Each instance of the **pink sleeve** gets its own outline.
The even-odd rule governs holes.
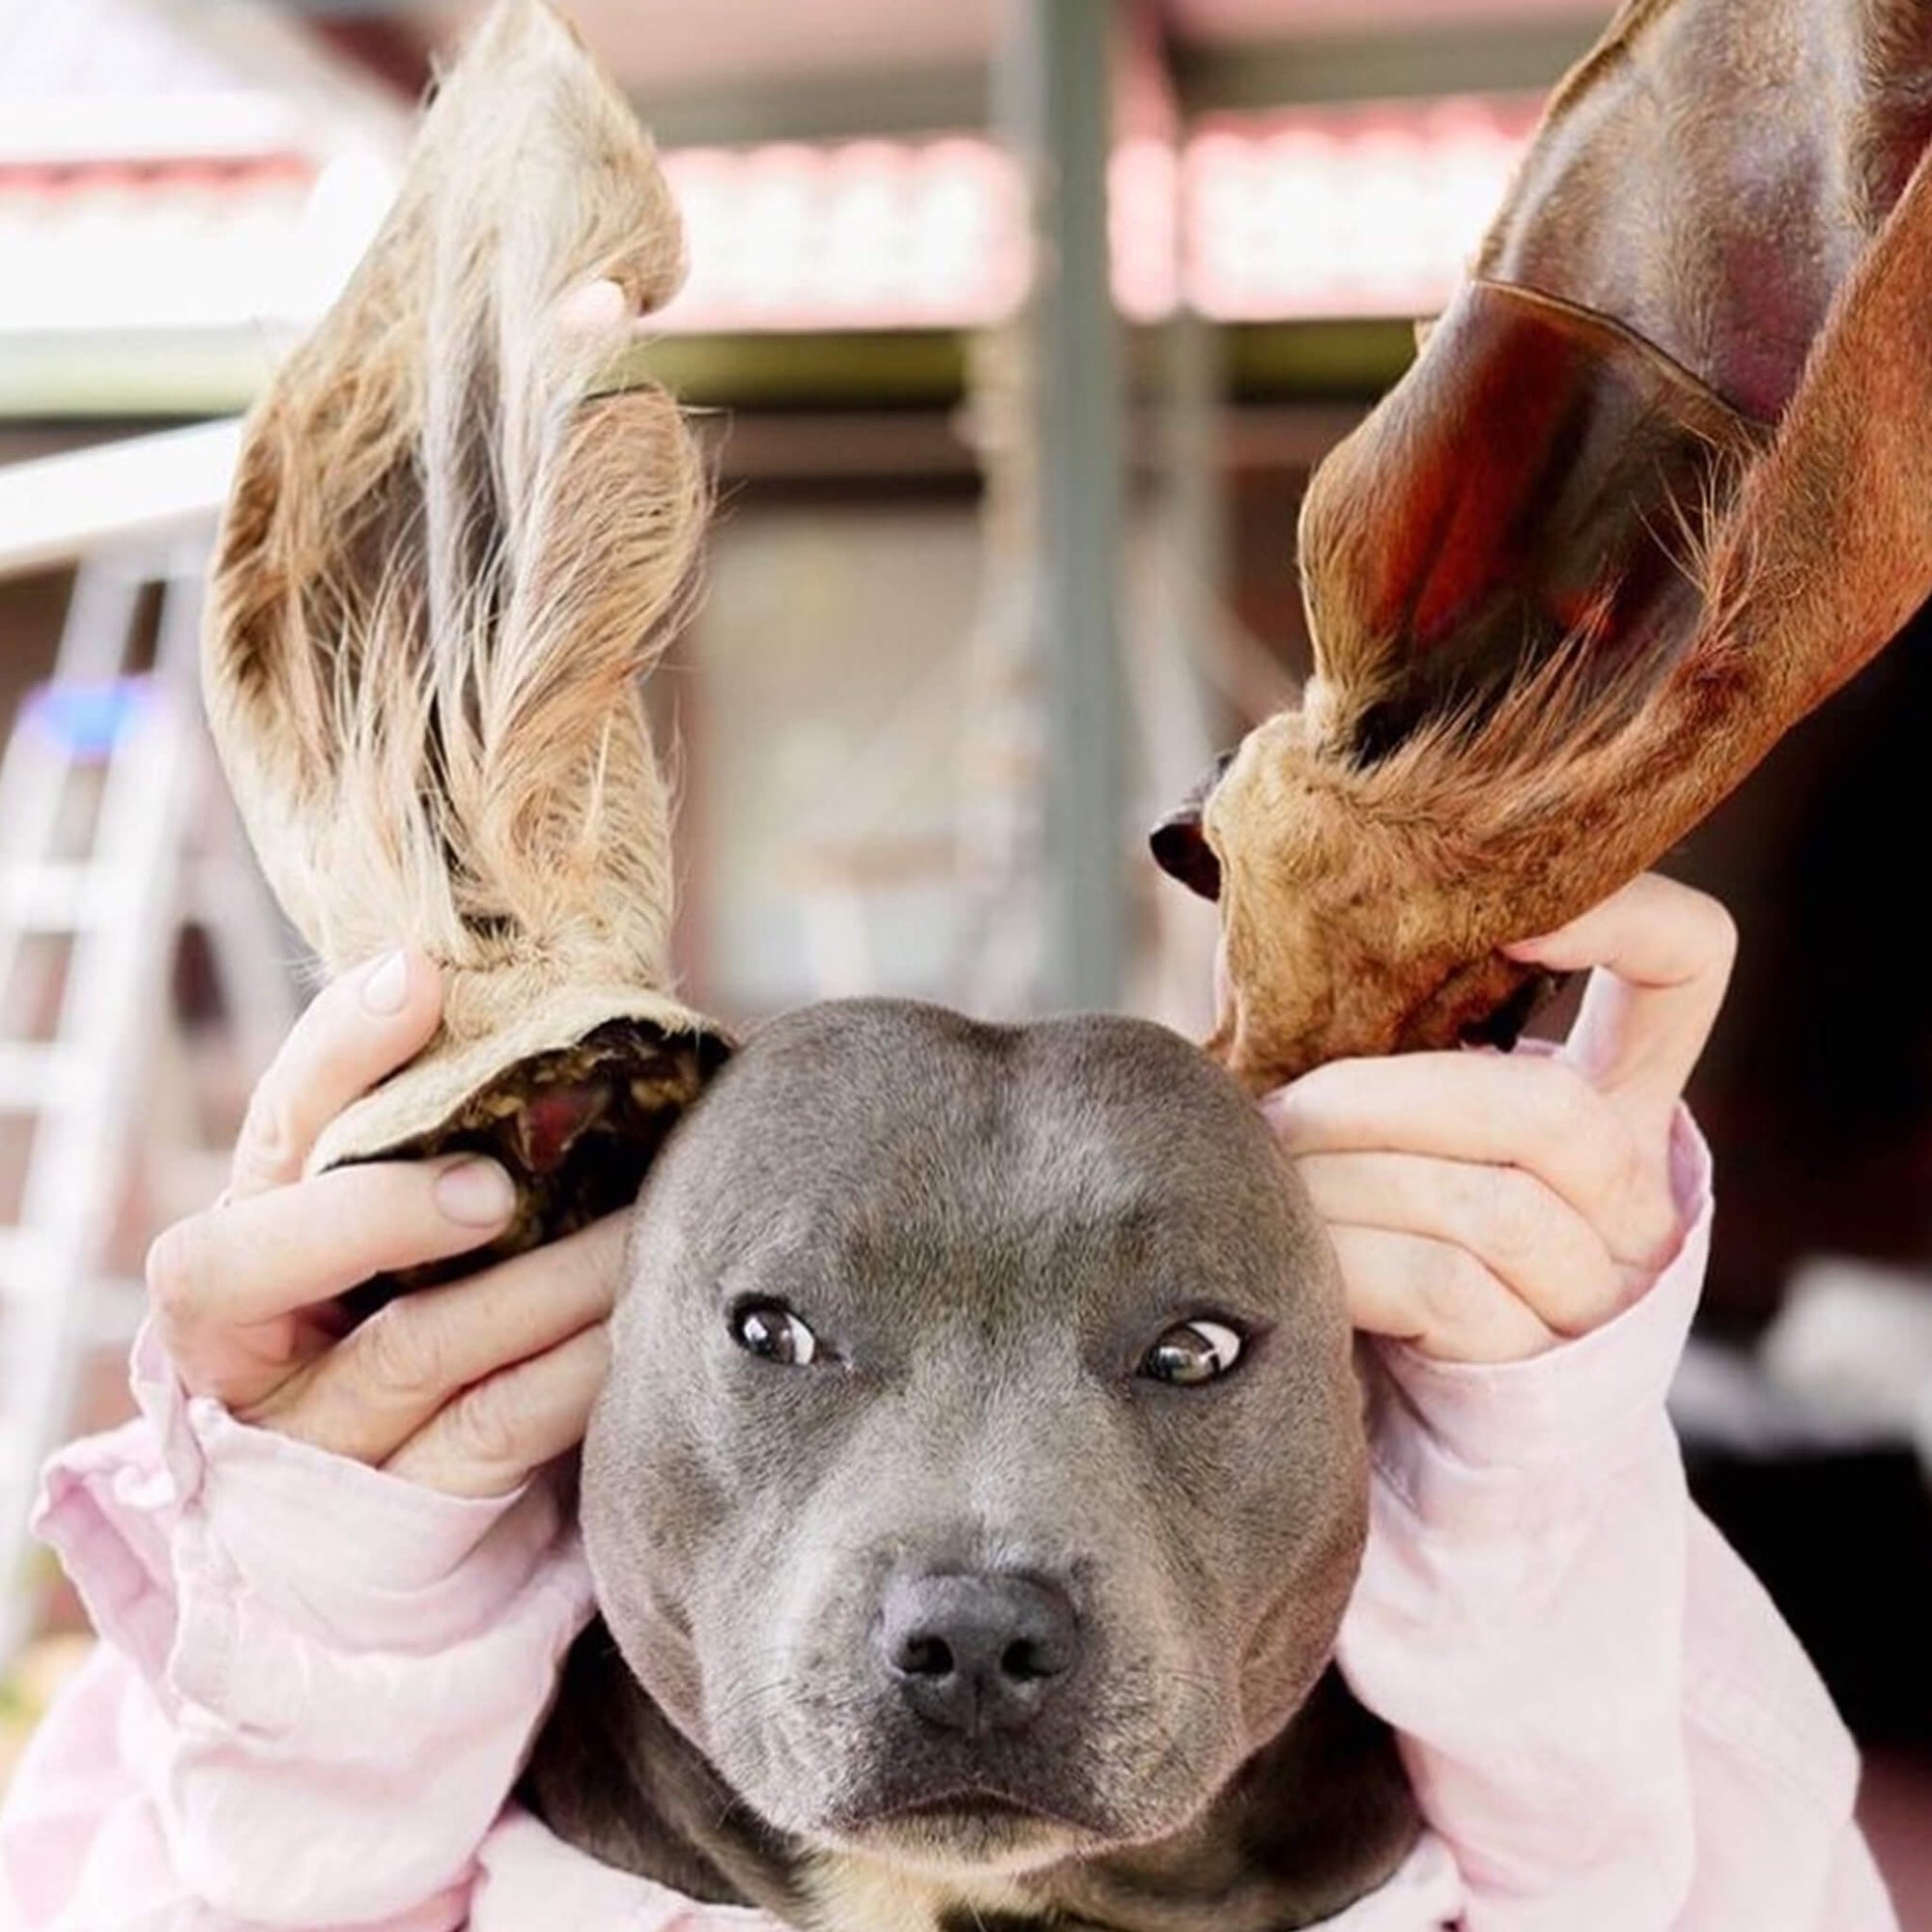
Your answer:
[[[1853,1820],[1858,1755],[1810,1663],[1753,1577],[1690,1502],[1664,1399],[1700,1291],[1711,1217],[1708,1154],[1687,1117],[1679,1116],[1672,1157],[1687,1231],[1680,1250],[1645,1297],[1605,1328],[1532,1361],[1496,1367],[1436,1365],[1403,1345],[1379,1347],[1371,1394],[1376,1458],[1369,1549],[1339,1653],[1356,1693],[1397,1728],[1424,1812],[1462,1870],[1464,1932],[1884,1932],[1897,1923]]]
[[[188,1399],[145,1337],[134,1356],[140,1421],[68,1448],[49,1465],[37,1526],[72,1575],[104,1643],[34,1739],[0,1814],[0,1921],[41,1932],[105,1932],[105,1928],[381,1927],[385,1932],[439,1932],[465,1922],[477,1859],[553,1691],[556,1662],[589,1611],[589,1582],[572,1526],[542,1481],[491,1502],[453,1499],[237,1422],[213,1402]]]

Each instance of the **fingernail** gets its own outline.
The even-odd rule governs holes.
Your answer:
[[[479,1157],[463,1160],[445,1170],[438,1179],[433,1189],[439,1207],[449,1219],[469,1226],[497,1226],[508,1219],[516,1204],[515,1188],[507,1173],[494,1161]]]
[[[366,1009],[379,1016],[391,1016],[401,1010],[407,999],[409,980],[408,959],[401,949],[383,956],[369,971],[363,982],[361,997]]]
[[[566,331],[593,333],[616,328],[626,318],[629,304],[622,289],[615,281],[606,278],[582,285],[564,298],[559,306],[559,318]]]

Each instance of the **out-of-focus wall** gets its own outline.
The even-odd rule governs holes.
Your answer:
[[[962,742],[974,722],[966,706],[966,646],[980,590],[980,536],[969,502],[895,504],[888,497],[868,505],[834,502],[727,511],[711,544],[707,592],[683,663],[691,668],[668,696],[684,715],[680,756],[687,773],[680,848],[696,895],[694,945],[703,985],[725,1010],[767,1013],[816,995],[828,971],[860,973],[872,990],[945,997],[958,933],[958,895],[950,877],[951,838],[959,812]]]

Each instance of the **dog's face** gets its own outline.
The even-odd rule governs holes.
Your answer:
[[[768,1027],[728,1066],[661,1157],[640,1202],[610,1379],[585,1442],[582,1515],[603,1610],[633,1672],[753,1809],[808,1843],[930,1870],[1026,1869],[1180,1829],[1290,1718],[1326,1662],[1365,1533],[1365,1447],[1348,1327],[1327,1241],[1248,1098],[1195,1049],[1158,1027],[1094,1017],[994,1029],[929,1008],[866,1001],[810,1009]]]

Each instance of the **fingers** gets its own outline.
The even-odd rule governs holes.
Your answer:
[[[1454,1361],[1516,1360],[1602,1326],[1646,1287],[1680,1237],[1669,1157],[1671,1115],[1720,1007],[1736,946],[1735,928],[1718,901],[1659,877],[1645,876],[1560,931],[1506,949],[1513,956],[1559,970],[1595,968],[1578,1022],[1560,1058],[1458,1053],[1331,1063],[1263,1102],[1280,1144],[1294,1160],[1335,1242],[1356,1324]]]
[[[298,1180],[320,1133],[332,1119],[419,1051],[434,1035],[440,1013],[440,981],[435,964],[418,952],[390,953],[330,983],[305,1009],[254,1092],[234,1155],[228,1199],[239,1201]]]
[[[1703,1049],[1722,1002],[1738,945],[1735,925],[1719,901],[1658,875],[1648,873],[1555,933],[1505,949],[1512,956],[1561,971],[1594,968],[1581,1011],[1564,1055],[1601,1091],[1651,1121],[1672,1110]]]
[[[1330,1231],[1342,1270],[1350,1315],[1357,1328],[1406,1342],[1436,1359],[1464,1362],[1501,1362],[1527,1358],[1552,1348],[1556,1337],[1530,1308],[1466,1250],[1411,1234],[1343,1225]]]
[[[607,1329],[601,1322],[544,1353],[468,1388],[384,1463],[389,1472],[454,1495],[483,1497],[505,1494],[544,1463],[581,1443],[591,1410],[608,1373],[610,1355]]]
[[[424,1162],[369,1162],[303,1179],[303,1169],[327,1124],[427,1044],[440,1020],[440,975],[424,955],[400,952],[333,982],[307,1009],[253,1095],[222,1206],[171,1228],[151,1250],[147,1278],[159,1338],[191,1392],[215,1396],[245,1420],[460,1494],[499,1494],[579,1440],[605,1369],[604,1328],[621,1264],[622,1222],[616,1218],[467,1280],[402,1297],[348,1333],[335,1300],[369,1277],[463,1255],[501,1233],[517,1205],[509,1177],[493,1161],[460,1154]],[[612,291],[590,291],[579,327],[593,326]]]
[[[1460,1052],[1330,1063],[1267,1097],[1262,1104],[1285,1151],[1295,1157],[1318,1153],[1401,1152],[1515,1167],[1534,1176],[1599,1231],[1625,1230],[1611,1248],[1618,1260],[1637,1259],[1620,1245],[1625,1238],[1645,1252],[1675,1230],[1670,1201],[1651,1198],[1649,1168],[1640,1161],[1634,1127],[1576,1068],[1557,1059]]]
[[[537,1358],[603,1321],[611,1311],[621,1266],[627,1217],[612,1216],[562,1240],[502,1263],[477,1275],[395,1298],[275,1393],[251,1419],[330,1452],[374,1464],[384,1464],[451,1403],[518,1363]],[[529,1463],[531,1467],[558,1451],[545,1447]],[[493,1479],[500,1459],[491,1458]]]
[[[1621,1310],[1627,1278],[1588,1222],[1535,1176],[1515,1168],[1396,1153],[1309,1155],[1296,1163],[1298,1171],[1330,1232],[1343,1228],[1405,1236],[1421,1244],[1431,1276],[1456,1264],[1439,1251],[1452,1249],[1469,1258],[1531,1313],[1543,1332],[1574,1336],[1589,1332]],[[1403,1299],[1433,1308],[1425,1286],[1409,1290]],[[1387,1305],[1387,1290],[1381,1290],[1378,1306]]]
[[[286,1373],[288,1350],[249,1332],[290,1320],[297,1312],[330,1300],[374,1275],[447,1258],[477,1247],[501,1231],[515,1208],[514,1187],[501,1168],[480,1157],[459,1155],[419,1163],[373,1163],[337,1169],[292,1186],[246,1197],[179,1223],[156,1240],[148,1257],[147,1283],[159,1337],[188,1387],[242,1409],[262,1399],[276,1359]]]

